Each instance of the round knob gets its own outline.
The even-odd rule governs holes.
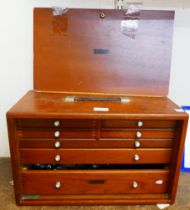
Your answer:
[[[105,13],[103,12],[100,13],[100,18],[102,18],[102,19],[106,17]]]
[[[59,127],[60,123],[59,119],[58,121],[57,119],[55,122],[54,120],[54,125],[55,127]]]
[[[139,148],[141,145],[142,144],[138,141],[135,141],[135,148]]]
[[[134,188],[138,188],[138,183],[135,181],[132,182],[132,187]]]
[[[61,158],[60,155],[56,155],[55,157],[55,161],[58,162],[62,159]]]
[[[142,136],[142,133],[139,131],[136,132],[136,137],[139,138]]]
[[[55,184],[55,188],[57,189],[61,188],[61,182],[59,181],[58,180]]]
[[[60,148],[61,145],[59,141],[56,141],[54,144],[55,148]]]
[[[61,137],[60,136],[60,131],[55,131],[54,133],[54,137],[57,138]]]
[[[140,156],[137,154],[134,155],[134,160],[136,161],[140,160]]]
[[[143,121],[138,121],[137,124],[138,127],[142,127],[143,125]]]

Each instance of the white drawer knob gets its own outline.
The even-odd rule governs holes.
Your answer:
[[[60,155],[56,155],[55,157],[55,161],[58,162],[62,159],[61,158]]]
[[[134,155],[134,160],[136,161],[140,160],[140,156],[137,154]]]
[[[57,189],[61,188],[61,182],[59,181],[57,181],[55,185],[56,190]]]
[[[59,119],[58,121],[57,119],[55,122],[54,120],[54,125],[55,127],[59,127],[60,123]]]
[[[142,144],[138,141],[135,141],[135,148],[139,148],[141,145]]]
[[[54,133],[54,137],[57,138],[61,137],[60,136],[60,131],[55,131]]]
[[[143,121],[138,121],[137,124],[138,127],[142,127],[143,125]]]
[[[54,144],[55,148],[60,148],[61,145],[59,141],[56,141]]]
[[[155,184],[160,185],[161,185],[165,182],[162,180],[157,180],[156,179]]]
[[[141,138],[142,134],[140,131],[137,131],[136,133],[136,137],[139,138]]]
[[[135,181],[132,182],[132,187],[134,188],[138,188],[138,183]]]

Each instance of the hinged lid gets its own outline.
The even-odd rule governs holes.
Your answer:
[[[40,91],[50,91],[76,93],[120,95],[151,95],[162,96],[167,95],[169,82],[171,57],[172,36],[173,26],[174,12],[170,11],[142,11],[133,15],[128,15],[126,11],[120,10],[78,9],[66,9],[61,15],[53,16],[53,9],[36,8],[34,14],[34,89]]]

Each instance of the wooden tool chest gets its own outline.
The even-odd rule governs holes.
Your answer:
[[[168,76],[170,60],[160,61],[146,60],[151,47],[160,51],[155,53],[161,57],[169,58],[171,47],[170,41],[174,14],[168,11],[142,11],[132,19],[126,15],[126,11],[108,10],[68,10],[57,16],[52,16],[52,9],[35,9],[34,22],[34,90],[29,92],[7,113],[7,117],[14,183],[16,201],[18,205],[23,205],[104,204],[138,204],[171,203],[175,201],[181,159],[186,132],[188,116],[166,96],[168,87]],[[111,51],[119,46],[120,40],[115,44],[117,32],[117,24],[127,20],[139,21],[139,31],[134,32],[135,38],[122,33],[121,39],[125,39],[124,44],[135,47],[128,52],[124,46],[112,54]],[[126,57],[135,56],[137,60],[123,62],[118,65],[114,62],[120,61],[121,51]],[[139,59],[135,55],[139,46],[144,46],[144,57]],[[144,44],[144,37],[149,37],[150,45]],[[164,33],[158,31],[167,25],[168,27]],[[156,63],[153,69],[149,69],[149,63]],[[92,48],[93,53],[88,51],[92,45],[96,45]],[[140,63],[143,73],[137,68]],[[113,38],[108,34],[109,30],[113,33]],[[162,39],[163,46],[157,46]],[[131,64],[134,72],[127,66]],[[98,26],[104,30],[102,32],[98,30]],[[94,24],[94,31],[89,27]],[[113,73],[113,66],[118,68]],[[160,27],[153,26],[151,21]],[[131,22],[125,22],[126,26]],[[158,37],[152,37],[156,33]],[[77,44],[73,49],[73,43]],[[165,51],[165,55],[159,53]],[[72,57],[73,61],[67,61]],[[107,36],[108,42],[104,41]],[[146,27],[141,28],[141,24]],[[96,37],[94,43],[91,42]],[[105,45],[100,47],[100,43]],[[104,53],[110,51],[108,55]],[[87,80],[91,77],[91,81]]]

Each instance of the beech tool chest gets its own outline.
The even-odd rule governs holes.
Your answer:
[[[184,112],[167,97],[170,71],[172,36],[174,12],[170,11],[153,11],[143,10],[133,14],[123,10],[77,9],[66,9],[57,15],[51,8],[35,8],[34,13],[34,90],[29,91],[25,96],[8,111],[7,117],[15,195],[17,205],[47,205],[138,204],[174,203],[176,195],[180,166],[187,127],[188,115]]]

